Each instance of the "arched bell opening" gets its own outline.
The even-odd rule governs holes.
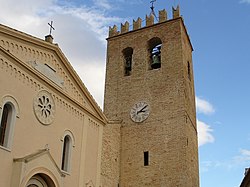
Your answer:
[[[131,75],[132,67],[132,60],[133,52],[133,48],[129,47],[126,48],[122,51],[124,60],[124,75],[127,76]]]
[[[49,176],[45,174],[39,173],[40,174],[36,174],[30,178],[28,182],[25,187],[56,187],[53,181]]]
[[[149,60],[149,70],[153,69],[157,69],[161,68],[161,54],[162,42],[160,38],[156,37],[153,38],[148,41]]]

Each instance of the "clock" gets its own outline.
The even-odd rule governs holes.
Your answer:
[[[130,116],[132,120],[133,121],[138,123],[142,122],[148,118],[150,112],[150,108],[148,104],[145,102],[141,101],[137,103],[132,107],[132,108],[130,112]]]

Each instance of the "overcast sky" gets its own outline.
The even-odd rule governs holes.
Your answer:
[[[250,72],[250,35],[250,0],[211,1],[207,0],[193,0],[187,1],[175,0],[167,1],[157,0],[155,4],[156,11],[166,8],[168,12],[168,17],[172,18],[171,7],[179,4],[192,42],[195,50],[193,54],[196,92],[197,122],[198,126],[200,161],[201,187],[238,187],[242,179],[245,167],[249,167],[250,156],[249,107],[250,102],[249,98],[250,92],[249,88]],[[98,103],[101,108],[103,104],[106,54],[106,38],[108,34],[108,26],[119,25],[128,20],[131,24],[133,19],[141,16],[143,20],[145,15],[150,13],[150,1],[138,0],[39,0],[32,1],[28,0],[0,0],[0,23],[42,39],[50,32],[48,24],[51,20],[55,29],[52,33],[55,43],[57,43],[81,78],[85,85]]]

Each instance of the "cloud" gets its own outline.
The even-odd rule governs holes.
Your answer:
[[[207,143],[213,143],[215,139],[213,135],[212,134],[213,130],[210,126],[203,122],[198,120],[197,118],[198,135],[198,145],[201,146]]]
[[[93,0],[93,1],[95,5],[95,6],[99,6],[99,7],[107,9],[105,10],[116,9],[120,9],[120,7],[118,7],[123,5],[121,4],[128,5],[137,5],[142,4],[145,2],[142,0]]]
[[[52,0],[37,0],[31,3],[29,0],[18,1],[14,0],[0,0],[1,7],[0,16],[0,23],[42,39],[49,33],[48,21],[49,23],[52,19],[55,29],[52,33],[54,39],[54,43],[57,43],[74,68],[78,73],[83,82],[100,106],[102,106],[104,89],[105,67],[106,38],[108,33],[108,26],[120,21],[120,18],[108,16],[104,10],[103,6],[106,6],[105,10],[109,8],[106,0],[98,0],[94,3],[101,3],[103,7],[91,6],[87,6],[86,4],[76,5],[72,4],[69,0],[62,1]]]
[[[228,170],[231,170],[237,168],[243,169],[241,168],[249,167],[250,155],[250,150],[244,149],[239,149],[239,154],[233,157],[223,160],[212,160],[202,161],[200,164],[200,171],[202,172],[206,172],[212,169],[216,169],[221,168]]]
[[[214,113],[215,111],[214,107],[207,101],[196,96],[196,105],[197,113],[202,113],[207,115],[210,114]]]
[[[228,162],[224,161],[216,161],[206,160],[208,161],[204,161],[200,162],[200,171],[202,172],[206,172],[210,170],[211,169],[222,167],[228,167]]]
[[[250,0],[241,0],[240,3],[245,3],[250,4]]]
[[[103,104],[104,90],[105,71],[105,67],[104,64],[99,65],[98,63],[94,64],[86,64],[88,63],[81,65],[76,65],[76,67],[75,67],[78,74],[81,78],[85,85],[88,85],[88,90],[89,90],[91,95],[94,96],[96,101],[102,109]],[[93,76],[93,72],[95,73]]]
[[[240,154],[234,157],[233,160],[235,164],[248,164],[250,160],[250,150],[245,149],[241,149],[239,150]]]
[[[94,0],[95,4],[100,7],[107,9],[111,9],[112,7],[112,5],[106,0]]]
[[[250,150],[242,149],[240,149],[241,156],[242,155],[244,156],[248,159],[246,160],[250,160]]]
[[[213,143],[215,139],[213,135],[212,134],[213,130],[210,125],[209,125],[204,122],[197,119],[198,138],[198,145],[201,146],[208,143]],[[196,96],[195,101],[196,99],[196,107],[197,113],[201,113],[206,115],[211,114],[215,112],[213,105],[207,101]]]

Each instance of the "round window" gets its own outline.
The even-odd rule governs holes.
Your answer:
[[[34,100],[34,111],[35,115],[40,122],[45,125],[48,125],[52,123],[54,119],[55,110],[55,106],[53,98],[50,93],[45,90],[43,90],[39,92],[37,96]]]

